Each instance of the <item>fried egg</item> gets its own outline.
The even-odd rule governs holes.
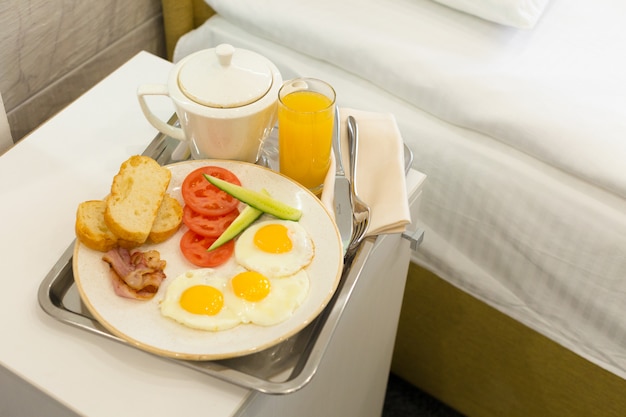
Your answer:
[[[231,270],[222,270],[206,268],[188,271],[172,280],[166,289],[165,295],[160,304],[161,314],[189,327],[202,330],[219,331],[233,328],[242,322],[239,316],[225,304],[224,294],[228,291],[230,277],[244,269],[238,268]]]
[[[215,268],[191,270],[173,279],[168,285],[160,305],[161,314],[191,328],[212,331],[228,330],[242,323],[270,326],[287,320],[304,301],[309,293],[309,278],[305,268],[312,261],[314,254],[314,243],[304,228],[297,222],[278,220],[268,220],[254,224],[241,234],[235,244],[235,262]]]
[[[314,254],[314,246],[312,240],[304,228],[297,222],[281,220],[269,220],[253,224],[240,235],[235,245],[235,258],[237,263],[252,271],[257,272],[269,278],[282,277],[292,275],[304,268],[312,261]]]
[[[300,270],[295,275],[277,278],[269,278],[256,271],[245,271],[234,276],[230,281],[229,288],[224,292],[225,302],[229,309],[235,312],[243,323],[251,323],[263,326],[270,326],[284,321],[290,317],[293,313],[305,300],[309,290],[309,279],[306,270]]]

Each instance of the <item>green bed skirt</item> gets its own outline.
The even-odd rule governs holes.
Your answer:
[[[609,416],[626,416],[626,381],[599,367],[467,294],[422,268],[411,263],[406,287],[392,365],[392,372],[468,416],[513,417],[564,416],[570,417]]]

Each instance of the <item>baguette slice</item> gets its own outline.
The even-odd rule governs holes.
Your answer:
[[[101,200],[89,200],[79,204],[76,216],[75,228],[77,237],[81,242],[91,249],[99,251],[106,252],[115,247],[118,242],[117,236],[112,233],[104,221],[104,214],[106,207],[105,201]]]
[[[136,242],[128,242],[118,238],[108,227],[104,220],[104,214],[106,207],[106,202],[103,200],[90,200],[82,203],[78,206],[75,225],[77,238],[88,247],[96,251],[106,252],[115,247],[116,245],[127,249],[131,249],[137,247]],[[168,194],[166,194],[160,207],[156,218],[150,233],[150,240],[154,243],[160,243],[166,240],[174,234],[179,228],[182,223],[182,208],[179,202]]]
[[[183,209],[179,201],[167,194],[166,194],[161,204],[149,235],[149,240],[153,243],[160,243],[170,238],[179,228],[182,222],[183,213]]]
[[[118,173],[113,180],[110,194],[106,200],[106,207],[104,215],[104,221],[109,228],[119,239],[131,246],[138,246],[144,243],[147,239],[157,215],[158,210],[164,197],[171,178],[171,172],[167,169],[162,167],[152,158],[137,155],[131,157],[122,164]]]

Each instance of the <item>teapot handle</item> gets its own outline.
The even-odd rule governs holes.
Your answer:
[[[186,140],[184,132],[181,128],[175,127],[168,124],[152,113],[146,102],[145,96],[152,95],[160,95],[169,96],[169,92],[166,85],[158,84],[146,84],[138,87],[137,94],[140,106],[147,120],[162,133],[174,138],[182,141]]]

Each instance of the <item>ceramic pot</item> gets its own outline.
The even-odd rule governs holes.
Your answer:
[[[166,85],[154,84],[141,85],[137,92],[141,108],[148,121],[161,132],[176,139],[188,141],[192,157],[196,159],[213,158],[245,161],[255,163],[258,159],[261,145],[276,123],[278,92],[282,84],[282,77],[276,66],[263,56],[245,49],[237,49],[227,44],[221,44],[215,48],[202,50],[188,56],[177,63],[171,72]],[[152,95],[168,96],[172,100],[181,128],[172,126],[159,118],[151,111],[145,98]]]

